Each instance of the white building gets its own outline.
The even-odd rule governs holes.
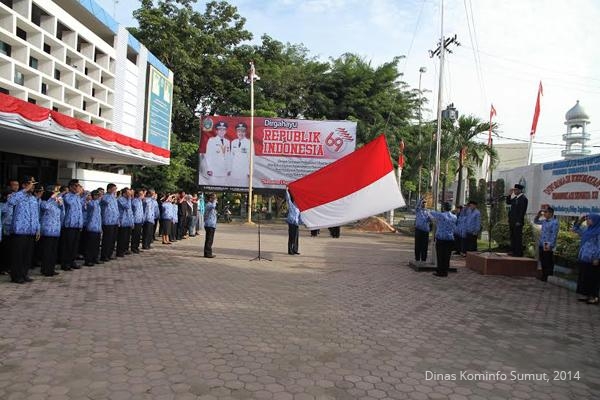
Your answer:
[[[86,169],[110,169],[95,167],[109,164],[116,173],[121,165],[160,165],[169,163],[173,74],[123,27],[119,25],[93,0],[0,0],[0,183],[27,174],[44,183],[62,182],[74,178],[97,182],[94,187],[118,177]],[[128,179],[120,179],[125,186]]]

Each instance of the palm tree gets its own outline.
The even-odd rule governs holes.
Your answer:
[[[489,155],[492,163],[496,162],[497,156],[496,152],[485,143],[475,140],[478,135],[489,131],[490,124],[476,117],[471,115],[467,116],[460,116],[458,120],[458,124],[447,123],[445,127],[446,133],[449,137],[450,151],[456,156],[458,177],[457,188],[457,194],[455,197],[455,202],[456,206],[460,205],[463,178],[463,171],[466,166],[468,177],[474,175],[474,168],[482,165],[485,154]],[[495,123],[491,125],[493,133],[497,127]]]

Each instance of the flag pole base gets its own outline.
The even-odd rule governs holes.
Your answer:
[[[408,264],[414,271],[419,272],[433,272],[437,270],[436,266],[432,263],[427,262],[423,262],[411,260]],[[457,268],[455,267],[450,267],[448,271],[449,272],[457,272]]]

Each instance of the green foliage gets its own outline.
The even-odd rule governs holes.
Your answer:
[[[478,208],[481,214],[481,223],[483,230],[489,230],[489,217],[485,199],[486,199],[487,184],[485,179],[480,179],[478,187],[476,193],[476,200],[478,203]]]
[[[508,217],[506,205],[503,199],[499,199],[505,192],[505,183],[503,179],[500,179],[495,182],[492,195],[491,222],[493,226],[499,222],[506,221]]]
[[[497,244],[498,248],[502,249],[506,249],[510,248],[510,232],[508,222],[497,222],[492,228],[492,238]]]
[[[557,246],[555,251],[555,255],[559,257],[565,261],[565,267],[573,267],[577,264],[578,254],[580,246],[580,240],[579,236],[575,233],[571,232],[567,230],[560,229],[558,233]]]

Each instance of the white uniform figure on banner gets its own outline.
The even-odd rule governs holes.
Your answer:
[[[249,167],[251,147],[250,140],[246,137],[247,127],[245,123],[241,122],[236,125],[236,131],[237,139],[231,140],[231,160],[232,158],[230,181],[229,180],[230,186],[237,187],[248,187],[249,181]]]
[[[208,183],[214,185],[227,185],[227,180],[231,173],[231,154],[230,141],[225,136],[227,129],[227,124],[223,120],[217,123],[215,128],[217,136],[208,139],[204,159],[206,175],[208,179]]]

